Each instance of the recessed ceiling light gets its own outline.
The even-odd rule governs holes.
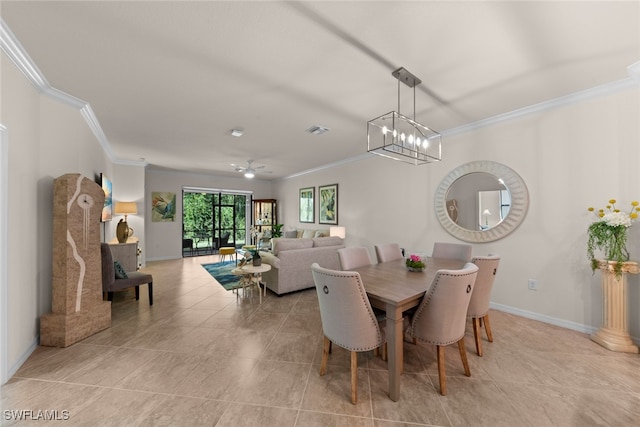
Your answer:
[[[329,131],[329,128],[322,126],[318,125],[314,125],[307,129],[306,128],[306,132],[310,133],[314,135],[319,135]]]
[[[241,129],[232,129],[230,133],[231,135],[235,137],[239,137],[243,135],[243,130]]]

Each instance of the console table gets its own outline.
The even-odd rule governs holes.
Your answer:
[[[628,331],[628,306],[627,297],[628,293],[627,274],[638,274],[640,270],[638,263],[634,262],[623,262],[622,273],[618,276],[615,271],[616,261],[598,260],[599,266],[602,276],[603,302],[603,324],[601,328],[589,337],[595,342],[612,351],[631,353],[639,353],[638,347],[633,342]]]
[[[139,253],[138,246],[138,241],[122,243],[109,243],[110,248],[112,253],[113,259],[119,261],[125,271],[130,272],[134,272],[138,270],[138,257]]]

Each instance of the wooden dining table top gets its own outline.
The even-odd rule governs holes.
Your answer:
[[[421,297],[430,286],[438,270],[443,269],[460,269],[466,263],[460,260],[430,258],[426,258],[426,266],[423,272],[410,272],[406,267],[404,259],[397,260],[359,267],[353,270],[360,274],[367,293],[370,297],[374,297],[381,302],[402,306],[411,302],[417,296]]]

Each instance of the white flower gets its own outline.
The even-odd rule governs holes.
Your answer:
[[[628,214],[620,212],[610,212],[603,215],[602,219],[607,225],[614,226],[618,226],[622,225],[629,228],[632,224],[632,220]]]

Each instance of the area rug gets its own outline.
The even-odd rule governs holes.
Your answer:
[[[227,261],[225,262],[212,263],[206,264],[202,264],[203,268],[217,281],[226,289],[229,290],[239,281],[239,277],[230,272],[236,267],[235,261]]]

